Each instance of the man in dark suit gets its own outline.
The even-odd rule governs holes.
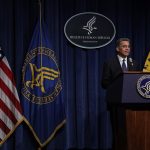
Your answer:
[[[130,55],[131,48],[130,40],[127,38],[119,38],[116,45],[116,56],[115,56],[106,62],[104,63],[102,77],[102,81],[101,83],[103,88],[106,89],[107,89],[112,82],[124,72],[127,71],[135,71],[139,70],[138,65],[135,61],[131,59],[129,55]],[[112,125],[113,137],[112,149],[115,150],[127,150],[127,145],[125,121],[125,111],[124,107],[120,106],[119,107],[114,104],[112,106],[112,103],[107,103],[108,109],[110,112],[110,117]]]
[[[102,80],[102,87],[105,89],[107,89],[110,84],[124,71],[136,71],[140,69],[138,69],[138,65],[133,59],[129,57],[131,49],[129,48],[131,47],[130,40],[127,38],[121,38],[117,41],[116,50],[116,56],[115,56],[111,59],[104,63],[103,69]]]

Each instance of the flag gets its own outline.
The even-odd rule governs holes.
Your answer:
[[[150,51],[145,62],[144,69],[143,67],[143,72],[150,72]]]
[[[22,82],[22,88],[21,92],[22,94],[23,108],[23,112],[25,117],[25,121],[31,130],[34,136],[41,147],[45,146],[48,142],[52,140],[55,134],[66,122],[65,117],[65,113],[63,97],[63,89],[61,79],[61,75],[58,62],[56,55],[57,54],[52,45],[48,36],[48,31],[47,27],[45,23],[39,21],[36,26],[34,31],[30,45],[27,53],[25,58],[22,70],[23,77]]]
[[[0,144],[3,144],[6,140],[13,132],[19,124],[23,121],[22,110],[20,103],[20,99],[19,99],[17,91],[16,86],[14,79],[13,73],[5,56],[4,55],[3,51],[0,49]]]

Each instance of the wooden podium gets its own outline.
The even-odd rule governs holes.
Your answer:
[[[126,72],[119,76],[111,85],[108,89],[107,91],[106,98],[110,108],[110,114],[112,122],[113,132],[114,136],[113,137],[115,140],[115,150],[150,150],[150,99],[146,98],[145,98],[141,95],[139,93],[137,89],[137,83],[142,76],[146,75],[150,75],[150,74],[141,72]]]

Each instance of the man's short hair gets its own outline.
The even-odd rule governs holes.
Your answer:
[[[131,42],[129,38],[119,38],[116,43],[116,46],[119,47],[120,43],[123,41],[128,41],[131,46]]]

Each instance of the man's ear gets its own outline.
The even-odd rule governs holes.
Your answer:
[[[116,51],[119,52],[118,46],[117,48],[116,46]]]

